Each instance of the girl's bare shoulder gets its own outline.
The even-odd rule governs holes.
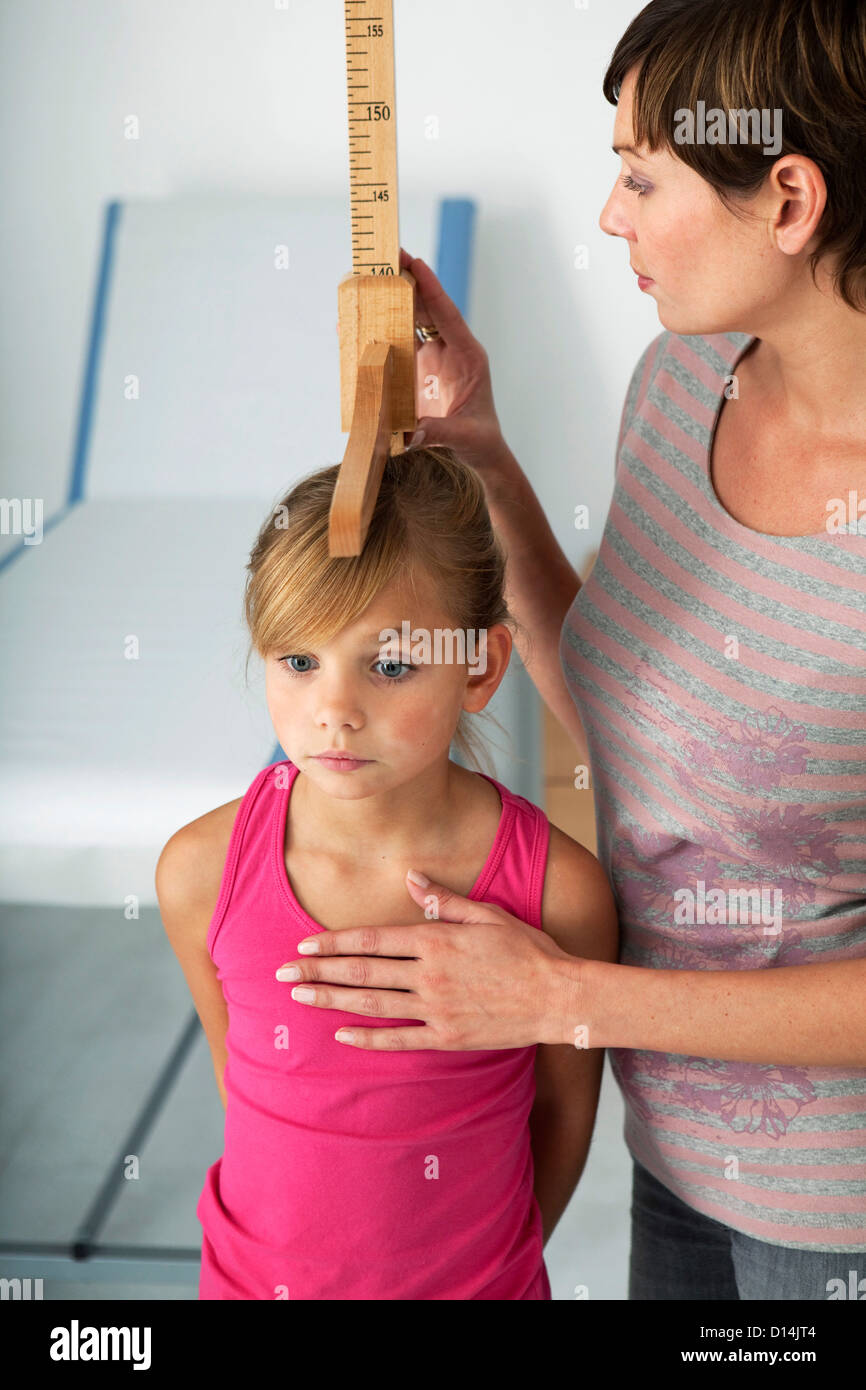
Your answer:
[[[542,899],[542,928],[569,954],[615,960],[618,941],[618,919],[615,899],[607,876],[599,860],[587,849],[551,823],[550,839]]]
[[[229,843],[237,812],[243,798],[239,797],[198,817],[174,832],[161,851],[155,871],[155,885],[164,922],[168,916],[183,921],[209,920],[216,905]]]

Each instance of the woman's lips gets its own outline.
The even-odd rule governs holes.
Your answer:
[[[638,277],[638,285],[640,290],[645,290],[655,282],[649,277],[643,276],[639,274]]]

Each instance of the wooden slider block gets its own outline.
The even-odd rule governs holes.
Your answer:
[[[416,425],[415,402],[415,370],[414,277],[406,270],[397,275],[373,276],[347,275],[338,286],[341,399],[341,428],[345,433],[351,429],[355,405],[356,386],[364,348],[371,343],[390,345],[393,351],[390,416],[388,426],[390,431],[414,431]]]

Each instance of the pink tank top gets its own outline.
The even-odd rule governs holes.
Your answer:
[[[296,900],[285,869],[284,849],[289,797],[299,769],[287,760],[262,769],[244,795],[236,816],[207,944],[221,982],[229,1014],[224,1082],[227,1096],[223,1155],[209,1168],[196,1210],[203,1232],[199,1293],[200,1299],[403,1300],[543,1300],[552,1298],[544,1261],[541,1214],[533,1191],[533,1167],[528,1120],[535,1094],[535,1047],[483,1051],[367,1051],[339,1043],[333,1036],[340,1026],[423,1026],[415,1019],[376,1019],[297,1003],[274,971],[297,954],[298,941],[323,929]],[[488,776],[501,795],[499,830],[469,898],[495,903],[538,929],[550,825],[542,810]]]

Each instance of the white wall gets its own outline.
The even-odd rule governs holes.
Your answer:
[[[206,191],[347,192],[346,271],[350,269],[342,0],[40,0],[5,0],[0,11],[0,159],[4,172],[0,267],[4,307],[0,320],[0,494],[44,497],[47,519],[65,500],[105,201]],[[643,347],[660,330],[653,301],[638,292],[625,245],[602,234],[596,221],[620,165],[610,150],[614,114],[599,90],[605,64],[618,37],[641,5],[635,0],[471,0],[395,0],[400,188],[477,198],[479,217],[470,323],[491,356],[496,402],[506,437],[535,485],[561,541],[578,566],[597,545],[611,491],[616,432],[627,380]],[[593,523],[590,533],[573,530],[577,502],[589,502]],[[134,113],[141,123],[140,140],[124,139],[124,119]],[[574,247],[589,247],[589,268],[574,269]],[[439,139],[426,139],[425,121],[438,117]],[[0,536],[0,554],[15,539]]]

